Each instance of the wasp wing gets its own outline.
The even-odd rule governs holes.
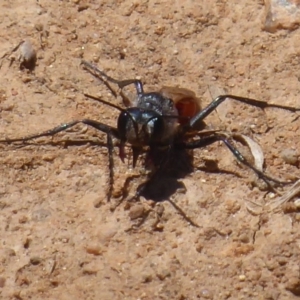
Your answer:
[[[201,110],[200,99],[196,97],[195,93],[189,89],[178,87],[163,86],[160,90],[159,93],[160,93],[165,97],[172,100],[174,102],[175,106],[178,111],[179,119],[179,123],[183,125],[185,124]]]

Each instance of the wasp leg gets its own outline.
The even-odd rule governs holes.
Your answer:
[[[293,112],[295,112],[300,111],[300,108],[298,108],[287,106],[275,104],[272,104],[267,102],[254,99],[248,98],[232,95],[220,95],[211,102],[207,107],[202,110],[195,116],[190,120],[188,127],[190,128],[194,128],[196,124],[200,124],[199,123],[197,123],[202,121],[210,114],[223,102],[227,99],[231,99],[236,100],[243,103],[254,106],[264,109],[268,107],[273,107],[287,110]]]
[[[214,135],[210,136],[204,137],[198,140],[190,142],[184,142],[176,143],[173,147],[180,149],[193,149],[205,147],[213,143],[220,141],[222,141],[232,153],[236,158],[239,162],[243,164],[249,168],[254,171],[255,174],[267,184],[270,190],[274,191],[274,189],[271,184],[270,182],[272,182],[279,185],[291,184],[293,182],[286,181],[282,181],[272,178],[256,168],[250,163],[245,158],[236,147],[232,145],[230,141],[225,136],[219,135]]]
[[[84,119],[80,120],[75,120],[68,123],[65,123],[46,131],[40,133],[27,136],[18,138],[7,138],[0,140],[0,143],[24,142],[41,137],[48,136],[52,136],[58,133],[66,130],[80,123],[93,127],[96,129],[108,134],[112,135],[117,138],[118,138],[118,133],[117,129],[96,121],[88,119]]]
[[[107,197],[109,202],[111,197],[113,189],[114,175],[113,146],[112,136],[118,138],[118,133],[117,129],[96,121],[88,119],[84,119],[82,120],[77,120],[67,123],[61,125],[49,130],[40,133],[27,136],[18,138],[7,138],[0,141],[0,143],[24,142],[35,139],[41,137],[49,136],[53,136],[58,133],[66,130],[80,123],[88,125],[107,134],[107,143],[109,158],[109,188]]]
[[[107,200],[110,201],[112,194],[113,190],[114,178],[114,167],[113,152],[114,144],[113,146],[112,136],[111,134],[107,134],[107,144],[109,159],[109,187],[107,196]]]
[[[143,85],[141,81],[136,79],[121,80],[117,80],[109,76],[94,65],[88,62],[83,60],[81,63],[83,64],[87,71],[97,78],[103,81],[116,98],[117,94],[116,93],[107,82],[111,82],[118,85],[118,86],[121,90],[120,94],[122,98],[124,103],[126,106],[130,106],[131,102],[127,96],[123,93],[122,89],[127,86],[133,84],[134,84],[136,89],[137,93],[138,96],[142,96],[144,93],[143,89]]]

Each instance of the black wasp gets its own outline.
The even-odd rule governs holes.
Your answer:
[[[290,182],[282,182],[271,177],[256,168],[243,156],[226,135],[219,132],[213,132],[207,135],[200,136],[199,124],[223,102],[227,99],[232,99],[243,103],[261,108],[273,107],[295,112],[300,111],[300,108],[267,103],[268,102],[227,94],[218,96],[206,107],[201,109],[199,102],[194,93],[186,89],[180,88],[163,87],[159,92],[144,92],[142,81],[136,79],[118,80],[112,78],[89,62],[82,61],[83,67],[96,77],[102,80],[110,88],[109,82],[115,84],[119,87],[126,109],[85,93],[86,97],[99,101],[120,111],[116,127],[110,126],[98,121],[87,119],[75,120],[58,126],[47,131],[19,138],[7,138],[0,141],[2,143],[24,142],[41,137],[54,135],[80,123],[88,125],[106,134],[109,158],[110,180],[108,199],[111,198],[113,187],[113,150],[114,146],[113,137],[119,141],[119,156],[123,161],[125,156],[125,145],[131,146],[133,157],[133,167],[135,166],[140,153],[146,150],[150,159],[159,153],[160,160],[156,164],[155,175],[162,169],[170,151],[201,148],[222,140],[238,161],[254,171],[258,177],[264,181],[272,189],[272,184],[285,184]],[[136,98],[133,105],[121,90],[128,85],[134,85],[136,90]],[[136,191],[136,198],[140,195],[146,185],[151,181],[151,178]]]

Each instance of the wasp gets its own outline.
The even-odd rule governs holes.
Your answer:
[[[129,146],[132,150],[132,163],[135,168],[139,156],[143,151],[147,151],[147,160],[154,161],[155,168],[154,175],[137,191],[135,196],[139,197],[152,178],[162,170],[169,155],[173,150],[177,151],[202,148],[220,141],[228,148],[239,162],[249,168],[271,188],[273,184],[283,185],[291,182],[280,181],[266,174],[251,164],[232,143],[226,134],[217,131],[201,135],[204,119],[226,100],[233,100],[264,109],[270,107],[282,109],[292,112],[299,112],[300,108],[291,107],[239,96],[228,94],[217,96],[207,107],[202,108],[199,100],[192,91],[183,88],[166,86],[155,92],[145,92],[141,80],[135,79],[118,80],[109,76],[93,64],[82,60],[83,67],[94,76],[101,80],[111,89],[110,84],[116,84],[120,90],[124,104],[124,108],[104,100],[85,93],[86,98],[93,99],[118,110],[119,114],[116,126],[114,127],[95,120],[87,119],[74,120],[43,132],[23,137],[1,139],[0,143],[24,142],[46,136],[51,136],[68,129],[80,123],[93,127],[106,135],[106,142],[108,150],[110,175],[108,195],[108,200],[112,196],[114,177],[113,171],[114,167],[113,150],[115,146],[113,140],[118,140],[119,156],[123,162],[126,156],[125,146]],[[123,91],[125,87],[133,84],[136,94],[134,101],[130,101]]]

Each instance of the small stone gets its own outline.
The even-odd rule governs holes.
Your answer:
[[[229,214],[236,214],[241,208],[241,206],[239,202],[234,199],[229,199],[225,201],[225,205],[226,209]]]
[[[153,279],[152,275],[148,273],[145,273],[141,275],[142,283],[148,283],[152,281]]]
[[[99,208],[101,206],[102,202],[100,199],[95,199],[93,202],[93,204],[95,208]]]
[[[239,240],[243,243],[245,243],[245,244],[250,242],[249,236],[245,233],[243,233],[239,236]]]
[[[47,262],[44,263],[45,267],[45,270],[48,275],[52,274],[56,266],[56,260],[51,258],[45,261]]]
[[[247,278],[248,278],[252,281],[253,281],[257,282],[261,276],[261,271],[259,270],[250,270],[247,274]]]
[[[35,221],[43,221],[48,218],[51,214],[52,213],[48,210],[44,209],[39,209],[35,211],[32,214],[32,220]]]
[[[162,270],[161,270],[157,273],[157,277],[161,280],[167,279],[166,278],[171,276],[171,274],[169,270],[165,269]]]
[[[278,260],[279,265],[284,266],[282,265],[286,265],[288,263],[288,259],[285,257],[279,257]]]
[[[19,219],[19,223],[22,224],[26,223],[28,221],[28,217],[24,215],[22,216],[20,216]]]
[[[208,289],[202,289],[200,292],[200,294],[201,298],[208,299],[213,299],[213,295],[211,291]]]
[[[267,268],[269,271],[274,271],[272,270],[276,269],[277,265],[275,261],[266,261],[266,264],[265,264]]]
[[[80,12],[88,9],[89,7],[89,5],[87,4],[80,4],[78,7],[77,11]]]
[[[95,265],[94,263],[90,263],[86,265],[83,268],[83,273],[87,275],[93,275],[97,273],[98,271],[98,270]]]
[[[197,252],[200,253],[202,251],[203,247],[203,243],[199,242],[197,242],[196,244],[196,248],[195,246]]]
[[[164,228],[164,224],[163,224],[159,222],[157,224],[156,221],[154,225],[156,226],[153,226],[153,229],[158,231],[162,231]]]
[[[33,265],[39,265],[41,263],[42,259],[39,257],[34,257],[30,258],[30,263]]]
[[[300,296],[300,278],[296,276],[294,276],[289,278],[287,283],[285,287],[286,289],[292,293],[297,296]]]
[[[23,247],[26,249],[28,249],[30,245],[32,240],[30,238],[26,237],[25,237],[23,241]]]
[[[129,216],[131,220],[134,220],[140,218],[145,215],[145,210],[144,206],[140,204],[136,204],[136,205],[131,206],[129,212]]]
[[[295,207],[298,209],[300,208],[300,199],[296,199],[294,202]]]
[[[20,68],[26,68],[31,70],[35,67],[37,59],[37,54],[32,44],[29,40],[25,40],[20,46],[20,59],[19,57],[20,63]]]
[[[286,149],[282,151],[281,154],[282,159],[287,163],[291,165],[293,165],[297,164],[298,160],[298,156],[296,151],[292,149]]]
[[[246,276],[242,274],[242,275],[239,276],[239,281],[245,281],[246,277]]]
[[[108,223],[106,224],[105,224],[100,228],[99,229],[96,236],[96,244],[105,245],[109,243],[113,238],[116,234],[118,232],[119,224],[115,223]]]
[[[45,29],[44,28],[43,24],[39,23],[36,23],[34,26],[37,31],[41,32]]]
[[[294,30],[298,28],[300,23],[300,0],[284,0],[286,1],[278,0],[265,0],[266,13],[266,17],[264,26],[264,30],[273,33],[281,29]]]
[[[86,249],[87,253],[95,255],[100,255],[102,252],[102,247],[101,249],[100,245],[94,244],[90,244],[86,246]]]
[[[32,78],[30,76],[26,75],[22,77],[22,82],[24,83],[28,83],[32,81]]]

